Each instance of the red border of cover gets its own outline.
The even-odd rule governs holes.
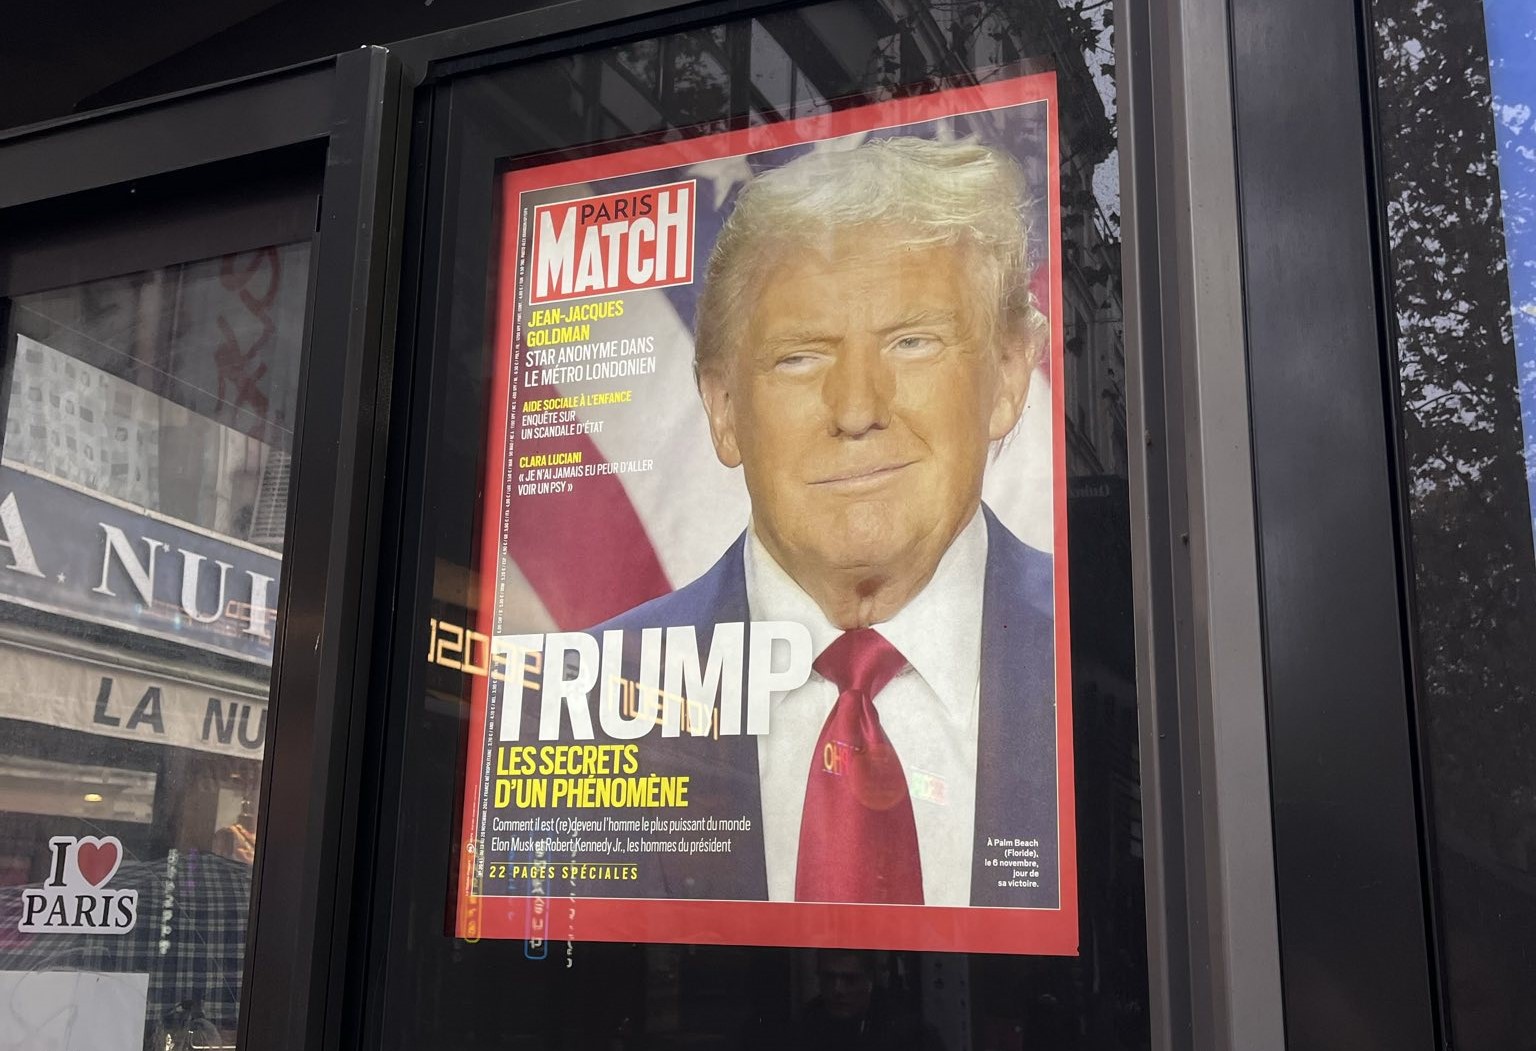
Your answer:
[[[1050,370],[1053,422],[1053,550],[1057,739],[1058,846],[1060,901],[1057,909],[826,904],[745,901],[576,898],[551,893],[538,923],[549,940],[565,940],[870,948],[1075,956],[1078,949],[1078,901],[1069,626],[1059,153],[1059,132],[1055,73],[1047,72],[868,105],[789,121],[508,172],[502,179],[502,227],[490,429],[479,569],[489,601],[481,607],[479,629],[491,635],[502,530],[510,378],[518,277],[520,195],[526,191],[659,170],[857,133],[1043,101],[1047,104],[1049,193]],[[471,896],[474,833],[483,767],[488,678],[474,679],[469,727],[471,733],[459,843],[456,934],[467,939],[529,937],[531,897]],[[557,901],[559,910],[576,909],[570,924],[551,930],[549,922]]]

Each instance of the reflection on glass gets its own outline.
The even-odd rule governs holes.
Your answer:
[[[7,810],[22,813],[148,824],[153,820],[153,805],[157,779],[154,772],[48,760],[9,754],[0,761],[0,796],[6,800]]]
[[[1531,148],[1536,100],[1536,15],[1524,0],[1463,3],[1373,0],[1377,82],[1396,344],[1401,426],[1410,515],[1420,731],[1430,812],[1433,885],[1450,1044],[1476,1051],[1530,1046],[1536,1008],[1528,993],[1536,973],[1526,934],[1536,923],[1536,632],[1536,560],[1532,537],[1532,423],[1536,416],[1536,244],[1536,152]]]
[[[455,309],[430,348],[443,400],[426,475],[432,593],[417,612],[421,635],[398,644],[430,659],[396,699],[409,706],[396,865],[379,1046],[678,1048],[853,1047],[979,1049],[1143,1048],[1148,1044],[1137,732],[1131,618],[1111,5],[1090,2],[986,5],[860,1],[828,3],[482,75],[455,86],[455,107],[474,127],[466,139],[496,142],[497,160],[512,166],[831,112],[846,106],[1053,68],[1060,86],[1068,475],[1081,953],[1075,958],[680,945],[595,943],[581,940],[582,902],[551,888],[544,939],[455,941],[444,924],[445,904],[452,897],[461,769],[474,658],[466,654],[466,632],[491,599],[479,593],[477,559],[489,365],[487,295],[495,243],[457,260],[446,291]],[[455,245],[484,244],[496,221],[489,202],[498,167],[490,161],[444,191]]]
[[[103,1046],[214,1046],[234,1041],[260,805],[259,791],[308,260],[307,245],[268,248],[19,298],[10,304],[11,329],[5,348],[4,444],[0,451],[0,827],[0,1030],[50,1047],[70,1019]]]

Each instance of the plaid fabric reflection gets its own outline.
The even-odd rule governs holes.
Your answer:
[[[138,890],[138,917],[135,929],[124,935],[65,934],[29,935],[18,932],[23,886],[0,887],[0,971],[88,971],[149,974],[146,1027],[151,1027],[184,1001],[200,1001],[204,1015],[221,1030],[232,1031],[236,1026],[251,887],[251,866],[210,853],[173,851],[158,861],[124,861],[105,890]]]

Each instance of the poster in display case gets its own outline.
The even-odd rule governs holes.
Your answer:
[[[1058,138],[1054,73],[1039,73],[835,110],[813,117],[520,165],[500,175],[500,241],[476,620],[432,626],[432,652],[473,673],[455,922],[461,938],[628,941],[1076,954],[1078,934],[1068,620]]]

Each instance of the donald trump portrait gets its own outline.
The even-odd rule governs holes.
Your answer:
[[[1050,328],[1031,297],[1029,202],[1022,169],[1008,153],[977,142],[895,136],[808,155],[758,175],[744,188],[712,250],[697,308],[694,371],[715,454],[725,467],[739,470],[751,502],[750,520],[730,548],[698,579],[591,630],[694,626],[707,639],[711,624],[786,620],[807,626],[816,657],[805,685],[773,697],[769,734],[658,744],[694,774],[690,808],[702,813],[746,817],[753,832],[719,855],[643,860],[642,896],[1053,908],[1059,903],[1052,557],[1018,540],[981,499],[987,468],[1019,422]],[[1033,851],[1034,878],[1003,857],[1002,844]]]

